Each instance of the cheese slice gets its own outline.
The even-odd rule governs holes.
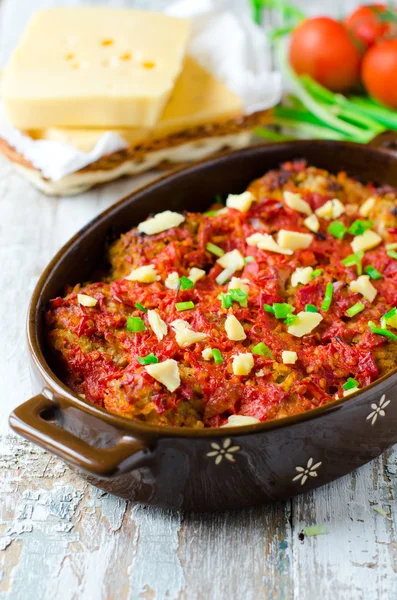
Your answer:
[[[140,127],[112,129],[113,133],[117,134],[121,137],[131,146],[164,138],[173,134],[206,124],[219,122],[237,118],[243,111],[241,100],[222,83],[189,56],[186,56],[183,69],[176,83],[169,100],[158,122],[151,128]],[[92,150],[100,138],[110,128],[73,128],[51,127],[47,129],[29,131],[29,135],[35,139],[44,139],[61,142],[73,146],[77,149],[86,152]]]
[[[174,359],[168,359],[160,363],[155,364],[151,364],[145,367],[146,371],[150,375],[156,380],[164,385],[170,392],[174,392],[178,388],[180,384],[180,376],[178,364]]]
[[[310,267],[299,267],[292,273],[291,278],[291,283],[292,287],[297,287],[300,283],[304,284],[308,284],[311,280],[311,276],[314,268]]]
[[[172,290],[177,290],[180,284],[179,283],[179,276],[178,272],[171,272],[167,277],[164,283],[166,288]]]
[[[283,364],[295,364],[298,358],[297,352],[293,351],[283,351],[282,354],[282,360]]]
[[[377,294],[377,290],[372,284],[368,275],[361,275],[355,280],[351,281],[349,286],[352,292],[359,293],[366,299],[370,302],[373,302]]]
[[[252,369],[254,365],[254,359],[252,353],[241,353],[234,357],[232,365],[233,372],[235,375],[239,375],[244,376],[249,374]]]
[[[293,251],[300,249],[304,249],[308,247],[311,243],[313,239],[313,235],[298,232],[281,229],[278,233],[277,240],[278,245],[283,249],[287,249]]]
[[[318,217],[328,220],[336,219],[340,216],[345,212],[345,207],[339,199],[334,199],[328,201],[323,205],[316,210],[315,212]]]
[[[232,415],[228,417],[228,422],[220,427],[223,427],[221,428],[230,427],[243,426],[255,424],[260,423],[260,420],[254,417],[242,415]]]
[[[311,207],[308,202],[302,199],[303,198],[299,194],[288,191],[285,191],[283,195],[284,200],[288,207],[296,211],[307,215],[311,215],[312,211]]]
[[[285,248],[281,248],[281,246],[273,239],[271,235],[267,234],[255,233],[248,237],[246,241],[249,246],[256,246],[260,249],[268,251],[288,255],[293,255],[293,250]]]
[[[157,214],[153,217],[146,220],[138,224],[138,231],[147,235],[151,235],[163,232],[171,228],[178,227],[185,220],[184,216],[178,213],[171,211],[167,210]]]
[[[226,319],[225,324],[225,329],[228,339],[234,341],[241,341],[247,338],[244,329],[242,325],[234,315],[229,314]]]
[[[365,251],[373,248],[379,245],[383,241],[380,235],[375,232],[371,230],[367,230],[361,235],[355,236],[352,241],[351,244],[354,253],[355,253],[361,250]]]
[[[161,341],[166,334],[168,330],[167,325],[159,315],[156,310],[149,310],[147,314],[149,323],[158,340]]]
[[[318,232],[320,228],[320,224],[318,218],[315,214],[312,214],[305,219],[304,218],[303,224],[310,230],[314,232]]]
[[[358,212],[359,212],[360,216],[367,217],[368,217],[370,213],[374,207],[376,201],[374,197],[370,197],[361,205]]]
[[[156,281],[160,280],[160,276],[158,275],[154,266],[152,265],[146,265],[137,268],[131,271],[131,273],[124,278],[130,281],[137,281],[143,283],[152,283]]]
[[[305,312],[301,312],[296,315],[298,317],[296,321],[291,325],[287,329],[290,334],[296,337],[302,337],[307,334],[312,332],[319,324],[323,319],[322,315],[318,313]]]
[[[12,123],[18,128],[33,129],[51,126],[152,127],[158,120],[169,98],[182,66],[190,32],[190,22],[155,12],[87,6],[83,7],[61,7],[37,12],[28,26],[6,70],[2,88],[5,109]]]
[[[205,340],[207,336],[205,333],[202,333],[193,331],[190,324],[182,319],[177,319],[172,322],[171,326],[175,332],[175,335],[177,343],[181,348],[185,348],[191,345]]]
[[[77,299],[79,304],[86,307],[92,307],[96,306],[98,300],[90,296],[83,294],[77,294]]]
[[[226,203],[227,208],[232,208],[237,210],[241,212],[248,212],[250,209],[252,204],[255,200],[255,196],[249,191],[246,191],[237,195],[229,194]]]

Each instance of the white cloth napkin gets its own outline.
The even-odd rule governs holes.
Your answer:
[[[241,98],[245,114],[267,109],[277,104],[281,96],[281,78],[279,73],[270,71],[270,52],[264,32],[254,24],[243,5],[241,12],[235,10],[235,3],[230,0],[199,0],[181,0],[168,7],[165,13],[177,17],[192,18],[192,34],[188,51],[197,61]],[[90,152],[82,152],[64,143],[46,140],[33,140],[16,129],[7,121],[4,112],[0,110],[0,136],[42,172],[43,176],[53,181],[58,181],[67,175],[77,171],[106,155],[127,148],[128,144],[117,134],[110,132],[105,133]]]

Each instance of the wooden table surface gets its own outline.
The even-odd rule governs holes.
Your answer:
[[[2,391],[0,405],[0,598],[28,600],[56,599],[179,600],[340,600],[391,600],[397,598],[397,548],[396,544],[397,452],[393,450],[354,473],[332,484],[289,501],[246,511],[199,515],[164,511],[131,504],[99,491],[84,482],[61,462],[37,447],[14,436],[7,427],[7,416],[12,408],[30,397],[31,389],[24,328],[28,300],[40,273],[55,252],[75,231],[121,196],[152,176],[141,177],[139,181],[123,180],[77,197],[58,199],[44,197],[16,174],[8,163],[0,160],[0,378]],[[28,17],[37,8],[54,4],[51,0],[1,0],[0,5],[0,64],[5,64]],[[302,538],[302,529],[313,524],[324,524],[328,534]],[[385,510],[386,515],[377,513],[376,507]]]

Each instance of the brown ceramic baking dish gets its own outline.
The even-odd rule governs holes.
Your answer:
[[[49,299],[61,294],[65,285],[88,279],[101,259],[106,241],[126,231],[152,213],[167,209],[202,211],[209,206],[214,194],[240,193],[254,179],[285,161],[304,157],[310,164],[335,172],[343,170],[365,182],[373,181],[383,185],[397,186],[397,149],[392,139],[385,135],[369,146],[323,141],[299,141],[253,147],[221,156],[172,173],[131,194],[100,215],[70,240],[53,259],[40,278],[31,300],[28,319],[28,341],[39,393],[11,414],[10,425],[16,432],[63,459],[97,487],[137,502],[181,509],[205,510],[247,507],[271,500],[284,499],[334,480],[373,459],[397,441],[397,370],[349,398],[332,402],[324,406],[296,416],[249,426],[198,430],[148,426],[111,414],[82,400],[63,384],[52,370],[46,357],[43,314]]]

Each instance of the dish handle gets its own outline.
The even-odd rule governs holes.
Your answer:
[[[382,150],[386,152],[397,153],[397,131],[390,130],[386,130],[373,138],[368,144],[368,146]]]
[[[54,410],[62,412],[62,407],[55,401],[45,395],[44,391],[16,408],[9,417],[9,424],[16,433],[51,452],[61,459],[79,469],[95,477],[104,478],[111,478],[148,464],[149,448],[142,442],[134,438],[123,431],[119,431],[115,437],[115,444],[107,449],[93,446],[64,428],[50,416],[54,414]],[[90,418],[95,420],[98,418],[90,416]]]

